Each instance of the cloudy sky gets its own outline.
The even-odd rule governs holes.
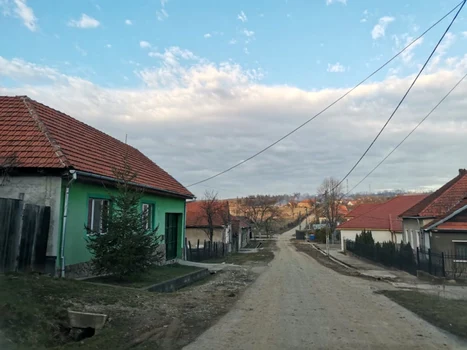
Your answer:
[[[25,95],[71,115],[122,140],[128,135],[128,141],[186,185],[202,180],[248,157],[304,122],[365,77],[456,5],[458,0],[429,1],[411,0],[278,0],[262,1],[240,0],[198,0],[124,1],[96,0],[82,1],[0,0],[0,95]],[[385,69],[318,118],[267,152],[229,173],[190,189],[200,197],[206,189],[216,189],[223,198],[258,193],[313,192],[327,175],[342,178],[369,144],[397,104],[451,19],[452,14]],[[429,119],[374,173],[355,191],[394,189],[424,190],[436,188],[456,175],[459,168],[467,167],[467,78]],[[349,188],[357,183],[411,130],[467,71],[467,13],[465,8],[399,111],[366,157],[349,178]]]

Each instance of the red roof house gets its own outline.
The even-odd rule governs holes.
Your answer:
[[[375,242],[382,242],[387,241],[400,242],[402,237],[402,221],[398,216],[409,208],[413,206],[425,198],[427,195],[402,195],[394,198],[384,203],[371,207],[367,207],[363,213],[339,225],[337,229],[341,231],[342,249],[344,249],[344,243],[346,239],[354,240],[356,234],[358,234],[363,230],[368,230],[372,231]]]
[[[24,96],[9,97],[0,95],[0,198],[16,199],[20,198],[26,203],[50,207],[51,213],[47,249],[48,261],[53,264],[54,258],[61,274],[88,271],[84,268],[92,256],[86,246],[86,232],[84,227],[89,227],[95,231],[105,232],[104,218],[105,212],[111,208],[111,198],[119,181],[114,174],[114,169],[122,169],[125,164],[138,175],[131,180],[131,184],[143,192],[141,208],[147,215],[147,229],[159,227],[158,234],[165,234],[165,250],[167,260],[182,256],[184,237],[183,225],[186,199],[194,198],[192,193],[173,177],[137,149],[118,140],[72,117]],[[67,207],[67,215],[62,215]]]
[[[458,175],[434,192],[418,203],[401,214],[403,221],[405,239],[414,247],[430,248],[435,251],[442,252],[466,250],[464,256],[467,256],[467,213],[466,209],[467,201],[467,169],[459,169]]]
[[[366,204],[361,204],[357,206],[357,207],[346,214],[345,217],[347,220],[355,218],[360,216],[380,205],[382,204],[380,203],[364,203]]]

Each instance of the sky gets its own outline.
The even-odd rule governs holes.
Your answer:
[[[247,158],[307,120],[364,78],[455,6],[460,1],[384,0],[163,0],[151,1],[67,0],[0,0],[0,95],[24,95],[64,112],[121,140],[127,135],[129,144],[139,149],[186,186],[215,174]],[[227,174],[189,189],[200,198],[206,190],[217,191],[220,197],[226,198],[258,193],[314,193],[325,177],[342,178],[361,155],[394,109],[447,26],[452,14],[379,73],[313,121],[271,149]],[[398,189],[424,191],[436,189],[457,174],[459,168],[467,168],[467,97],[467,78],[425,123],[377,170],[354,191]],[[403,104],[374,146],[348,179],[350,188],[357,183],[412,129],[467,71],[467,13],[464,9]]]

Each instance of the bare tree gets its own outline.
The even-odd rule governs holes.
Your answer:
[[[318,189],[319,206],[323,215],[326,219],[331,234],[334,232],[340,219],[341,219],[339,212],[339,206],[343,197],[342,189],[340,185],[338,180],[332,177],[330,177],[324,179],[324,180]]]
[[[254,231],[256,233],[264,232],[268,236],[273,232],[274,224],[280,216],[280,210],[277,204],[279,198],[278,196],[262,195],[256,195],[243,198],[240,199],[239,203],[240,209],[244,215],[253,223]]]
[[[299,203],[300,193],[294,193],[290,199],[289,198],[288,206],[289,206],[291,210],[292,217],[293,219],[294,215],[295,211],[298,206]]]
[[[216,223],[220,222],[224,225],[227,225],[230,220],[230,216],[228,206],[228,202],[220,201],[217,197],[217,193],[213,191],[205,191],[203,200],[200,205],[201,211],[202,211],[201,216],[197,219],[200,221],[204,221],[207,223],[204,230],[210,242],[213,242],[214,230]]]

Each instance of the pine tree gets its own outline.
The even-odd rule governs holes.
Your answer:
[[[113,169],[114,177],[117,181],[117,194],[110,194],[110,203],[108,212],[102,212],[103,218],[104,233],[97,232],[86,226],[88,233],[87,247],[93,254],[92,263],[94,274],[110,274],[120,279],[132,275],[138,275],[144,273],[155,263],[162,261],[163,255],[158,249],[161,237],[156,235],[158,227],[147,229],[146,224],[147,213],[142,213],[139,209],[143,191],[131,184],[137,176],[128,163],[125,156],[123,167],[119,169]]]

